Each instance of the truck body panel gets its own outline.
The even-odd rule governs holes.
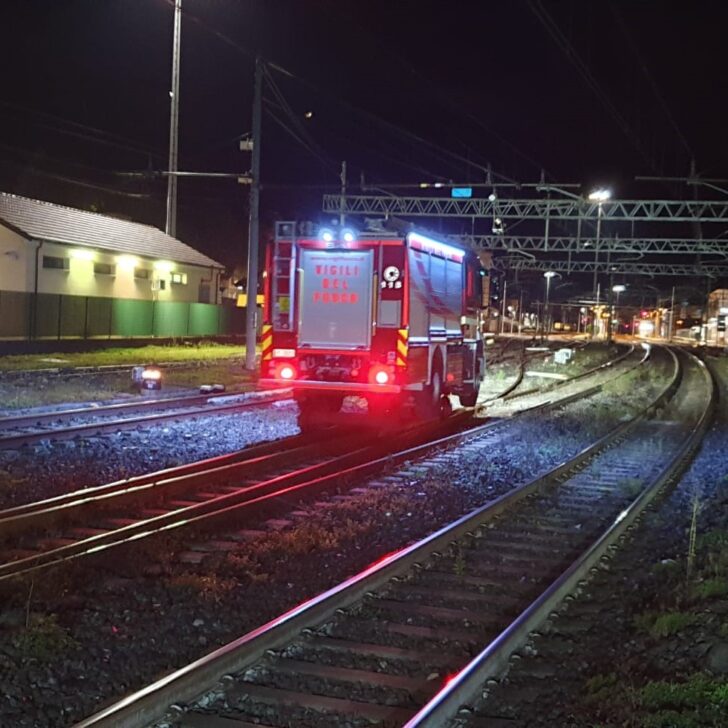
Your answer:
[[[278,223],[275,243],[268,253],[266,271],[261,384],[278,386],[282,383],[292,386],[300,403],[313,401],[319,391],[322,401],[334,406],[347,394],[365,395],[370,401],[392,396],[438,398],[450,392],[472,401],[485,369],[479,323],[482,298],[479,262],[473,252],[416,233],[350,236],[344,240],[294,236],[295,223]]]
[[[362,350],[370,348],[372,331],[372,308],[373,250],[321,250],[301,248],[299,257],[298,328],[298,343],[300,348]]]

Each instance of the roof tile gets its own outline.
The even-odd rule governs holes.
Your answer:
[[[30,238],[55,242],[92,247],[122,253],[127,253],[207,267],[224,268],[221,264],[152,226],[120,219],[47,202],[0,192],[0,222],[5,222]]]

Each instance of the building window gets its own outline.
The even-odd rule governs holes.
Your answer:
[[[171,283],[178,285],[187,285],[187,273],[171,273]]]
[[[94,262],[94,274],[101,275],[115,275],[115,265],[108,263]]]
[[[69,259],[64,257],[51,256],[43,255],[43,269],[69,270]]]
[[[134,277],[137,279],[148,280],[150,277],[150,269],[146,268],[142,268],[136,267],[134,270]]]

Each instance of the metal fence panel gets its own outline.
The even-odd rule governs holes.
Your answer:
[[[190,337],[243,334],[245,330],[245,309],[236,307],[232,301],[221,304],[152,301],[64,295],[54,294],[0,291],[0,339],[8,339],[115,338]]]
[[[181,337],[185,336],[188,328],[189,308],[189,304],[184,302],[156,302],[154,310],[153,337]]]
[[[219,333],[220,319],[220,307],[213,304],[195,303],[190,303],[189,324],[187,334],[189,336],[211,336]]]
[[[12,291],[0,291],[0,338],[15,339],[28,337],[30,333],[31,309],[31,297],[29,293]]]
[[[85,338],[87,334],[86,331],[86,319],[88,303],[88,298],[80,296],[59,296],[59,330],[57,334],[58,338]]]
[[[148,337],[153,336],[154,309],[155,303],[151,301],[128,299],[113,299],[112,310],[112,334],[121,338]]]

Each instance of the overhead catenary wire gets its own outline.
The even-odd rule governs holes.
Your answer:
[[[587,64],[561,30],[558,24],[540,0],[529,0],[528,4],[533,13],[542,24],[555,43],[578,72],[582,79],[604,107],[620,130],[629,140],[635,149],[652,168],[656,169],[654,162],[632,127],[609,97],[595,77]]]
[[[456,163],[466,169],[471,167],[502,181],[515,181],[492,170],[490,166],[481,164],[418,135],[402,128],[392,122],[385,120],[373,113],[360,108],[321,88],[278,63],[266,58],[261,58],[267,67],[302,85],[310,91],[320,94],[334,101],[348,111],[361,116],[389,131],[416,144],[427,147],[433,153],[440,153],[442,157],[450,160],[450,164]],[[183,8],[183,16],[202,29],[211,34],[227,46],[238,51],[251,60],[257,56],[255,52],[216,29],[187,9]],[[166,0],[167,4],[174,6],[173,0]]]

